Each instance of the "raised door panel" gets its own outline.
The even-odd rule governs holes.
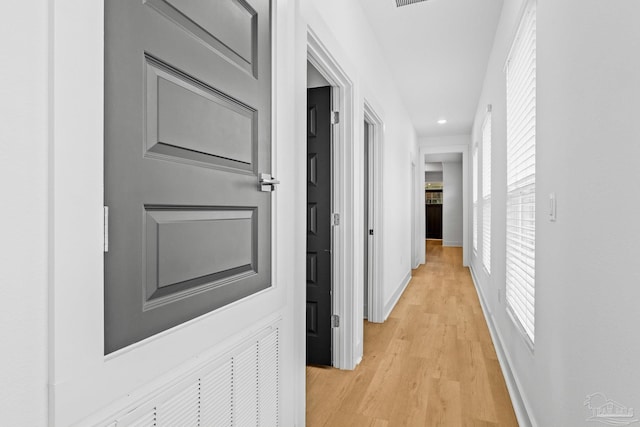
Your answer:
[[[257,13],[248,2],[241,0],[219,1],[195,0],[145,0],[147,4],[164,15],[193,36],[217,51],[241,67],[245,68],[253,73],[256,69],[257,45]]]
[[[258,143],[257,138],[257,111],[237,100],[220,92],[204,83],[153,58],[147,56],[146,91],[146,138],[147,156],[167,156],[176,161],[198,162],[200,166],[238,169],[255,172]]]
[[[146,284],[143,305],[144,310],[202,293],[254,275],[258,275],[256,210],[252,209],[218,209],[160,208],[146,208],[146,236],[144,280]],[[230,302],[219,298],[212,307],[216,308]]]

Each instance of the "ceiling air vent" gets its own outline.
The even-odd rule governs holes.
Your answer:
[[[396,0],[397,7],[400,7],[410,5],[412,4],[427,1],[425,0]]]

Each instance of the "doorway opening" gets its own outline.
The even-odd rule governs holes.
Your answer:
[[[331,53],[312,30],[307,31],[307,61],[329,85],[331,96],[331,118],[333,122],[331,129],[331,226],[330,230],[331,242],[330,256],[331,260],[331,344],[332,366],[340,369],[353,370],[361,360],[363,353],[363,300],[364,296],[363,271],[363,242],[362,192],[362,169],[363,151],[362,122],[354,119],[355,111],[353,82]],[[382,181],[380,164],[383,138],[383,123],[365,99],[364,116],[373,126],[373,159],[374,165],[373,188],[375,193],[373,200],[373,231],[381,230]],[[382,322],[384,312],[381,286],[382,268],[381,256],[382,232],[373,239],[372,286],[369,298],[368,321]]]
[[[354,199],[354,181],[351,152],[354,128],[353,117],[353,86],[351,80],[317,36],[309,29],[307,33],[307,60],[331,87],[331,113],[334,123],[331,127],[331,224],[330,232],[331,244],[331,275],[331,346],[332,366],[341,369],[354,369],[357,363],[356,345],[354,341],[363,335],[357,333],[354,315],[354,304],[358,301],[353,294],[353,275],[355,271],[353,229],[355,220],[353,207],[350,202]]]
[[[468,182],[467,164],[468,146],[449,146],[447,147],[425,147],[421,148],[422,177],[424,185],[424,207],[421,213],[422,219],[420,239],[438,239],[443,246],[463,247],[463,265],[467,266],[468,254],[468,227],[467,200]],[[425,245],[423,246],[424,259],[426,263],[426,252]]]

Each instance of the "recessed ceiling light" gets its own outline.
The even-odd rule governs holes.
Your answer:
[[[447,120],[445,119],[441,119],[436,122],[439,124],[446,124],[447,122]]]

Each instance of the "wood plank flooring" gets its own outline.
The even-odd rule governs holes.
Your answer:
[[[331,368],[307,367],[307,427],[361,427],[436,426],[489,427],[518,425],[497,358],[469,272],[462,265],[462,249],[442,247],[441,242],[429,240],[427,244],[427,264],[415,270],[411,282],[385,324],[364,323],[364,359],[354,371],[342,371]]]

